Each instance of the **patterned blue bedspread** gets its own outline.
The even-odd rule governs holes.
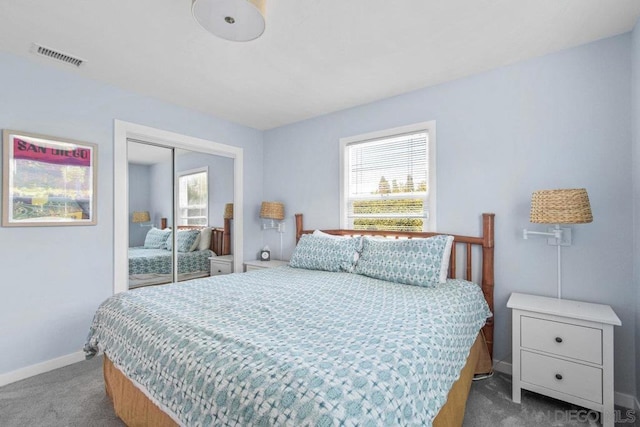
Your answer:
[[[138,289],[112,296],[100,306],[95,316],[85,349],[88,356],[102,350],[118,368],[145,390],[147,395],[180,424],[192,426],[227,425],[263,425],[316,426],[353,425],[368,426],[391,425],[420,426],[429,425],[445,401],[449,390],[465,363],[471,346],[490,313],[477,284],[456,280],[430,288],[391,283],[351,273],[335,273],[280,267],[239,274],[217,276],[169,285]]]
[[[129,275],[136,274],[147,274],[151,273],[164,274],[171,274],[172,270],[172,252],[165,249],[150,249],[142,247],[131,247],[128,252],[129,264]],[[183,252],[178,252],[178,272],[182,273],[209,272],[210,268],[209,257],[214,256],[214,252],[210,250]]]

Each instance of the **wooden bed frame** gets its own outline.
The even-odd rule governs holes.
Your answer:
[[[481,247],[481,261],[480,284],[485,298],[492,313],[494,308],[494,213],[482,213],[482,234],[478,237],[466,236],[454,234],[448,234],[454,236],[449,265],[448,278],[462,278],[472,282],[473,272],[473,247]],[[448,233],[436,232],[405,232],[399,231],[334,229],[332,230],[320,230],[329,234],[343,236],[374,236],[392,238],[423,238]],[[491,360],[493,355],[493,338],[494,320],[491,316],[482,329]],[[296,244],[303,234],[313,233],[314,230],[305,230],[303,226],[303,214],[297,213],[295,217],[296,223]],[[458,266],[457,258],[459,252],[463,252],[464,262]],[[463,270],[464,274],[459,275],[458,267]]]
[[[212,227],[212,231],[210,249],[218,256],[231,255],[230,232],[230,219],[224,219],[224,223],[223,228],[216,227]],[[189,226],[179,225],[178,230],[198,229],[205,228],[202,226]],[[161,229],[167,228],[167,218],[161,218]]]

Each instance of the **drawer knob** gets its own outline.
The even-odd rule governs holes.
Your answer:
[[[563,341],[564,340],[560,337],[556,337],[555,340],[557,343],[562,343]]]
[[[218,272],[219,273],[223,272],[219,269]]]
[[[562,380],[563,376],[560,374],[555,374],[555,378],[558,380]]]

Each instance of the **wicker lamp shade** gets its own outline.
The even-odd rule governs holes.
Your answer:
[[[225,206],[223,218],[226,219],[233,219],[233,203],[227,203]]]
[[[534,223],[553,224],[572,224],[589,223],[593,221],[588,195],[585,188],[575,189],[541,190],[533,192],[531,203],[530,222]]]
[[[279,202],[262,202],[260,213],[260,217],[262,218],[276,220],[284,220],[284,205]]]
[[[135,223],[145,223],[150,222],[150,215],[148,211],[134,211],[133,214],[132,222]]]

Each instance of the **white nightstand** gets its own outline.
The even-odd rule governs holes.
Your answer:
[[[225,274],[229,274],[233,272],[233,255],[226,255],[224,256],[210,257],[210,276],[213,276]]]
[[[613,427],[615,418],[614,409],[614,394],[613,327],[622,323],[610,306],[576,301],[513,293],[506,306],[512,309],[513,320],[512,324],[513,368],[512,390],[514,402],[521,403],[521,388],[601,412],[603,427]]]
[[[244,266],[245,272],[262,269],[272,268],[285,265],[288,265],[288,261],[276,260],[264,261],[258,260],[253,261],[245,261]]]

